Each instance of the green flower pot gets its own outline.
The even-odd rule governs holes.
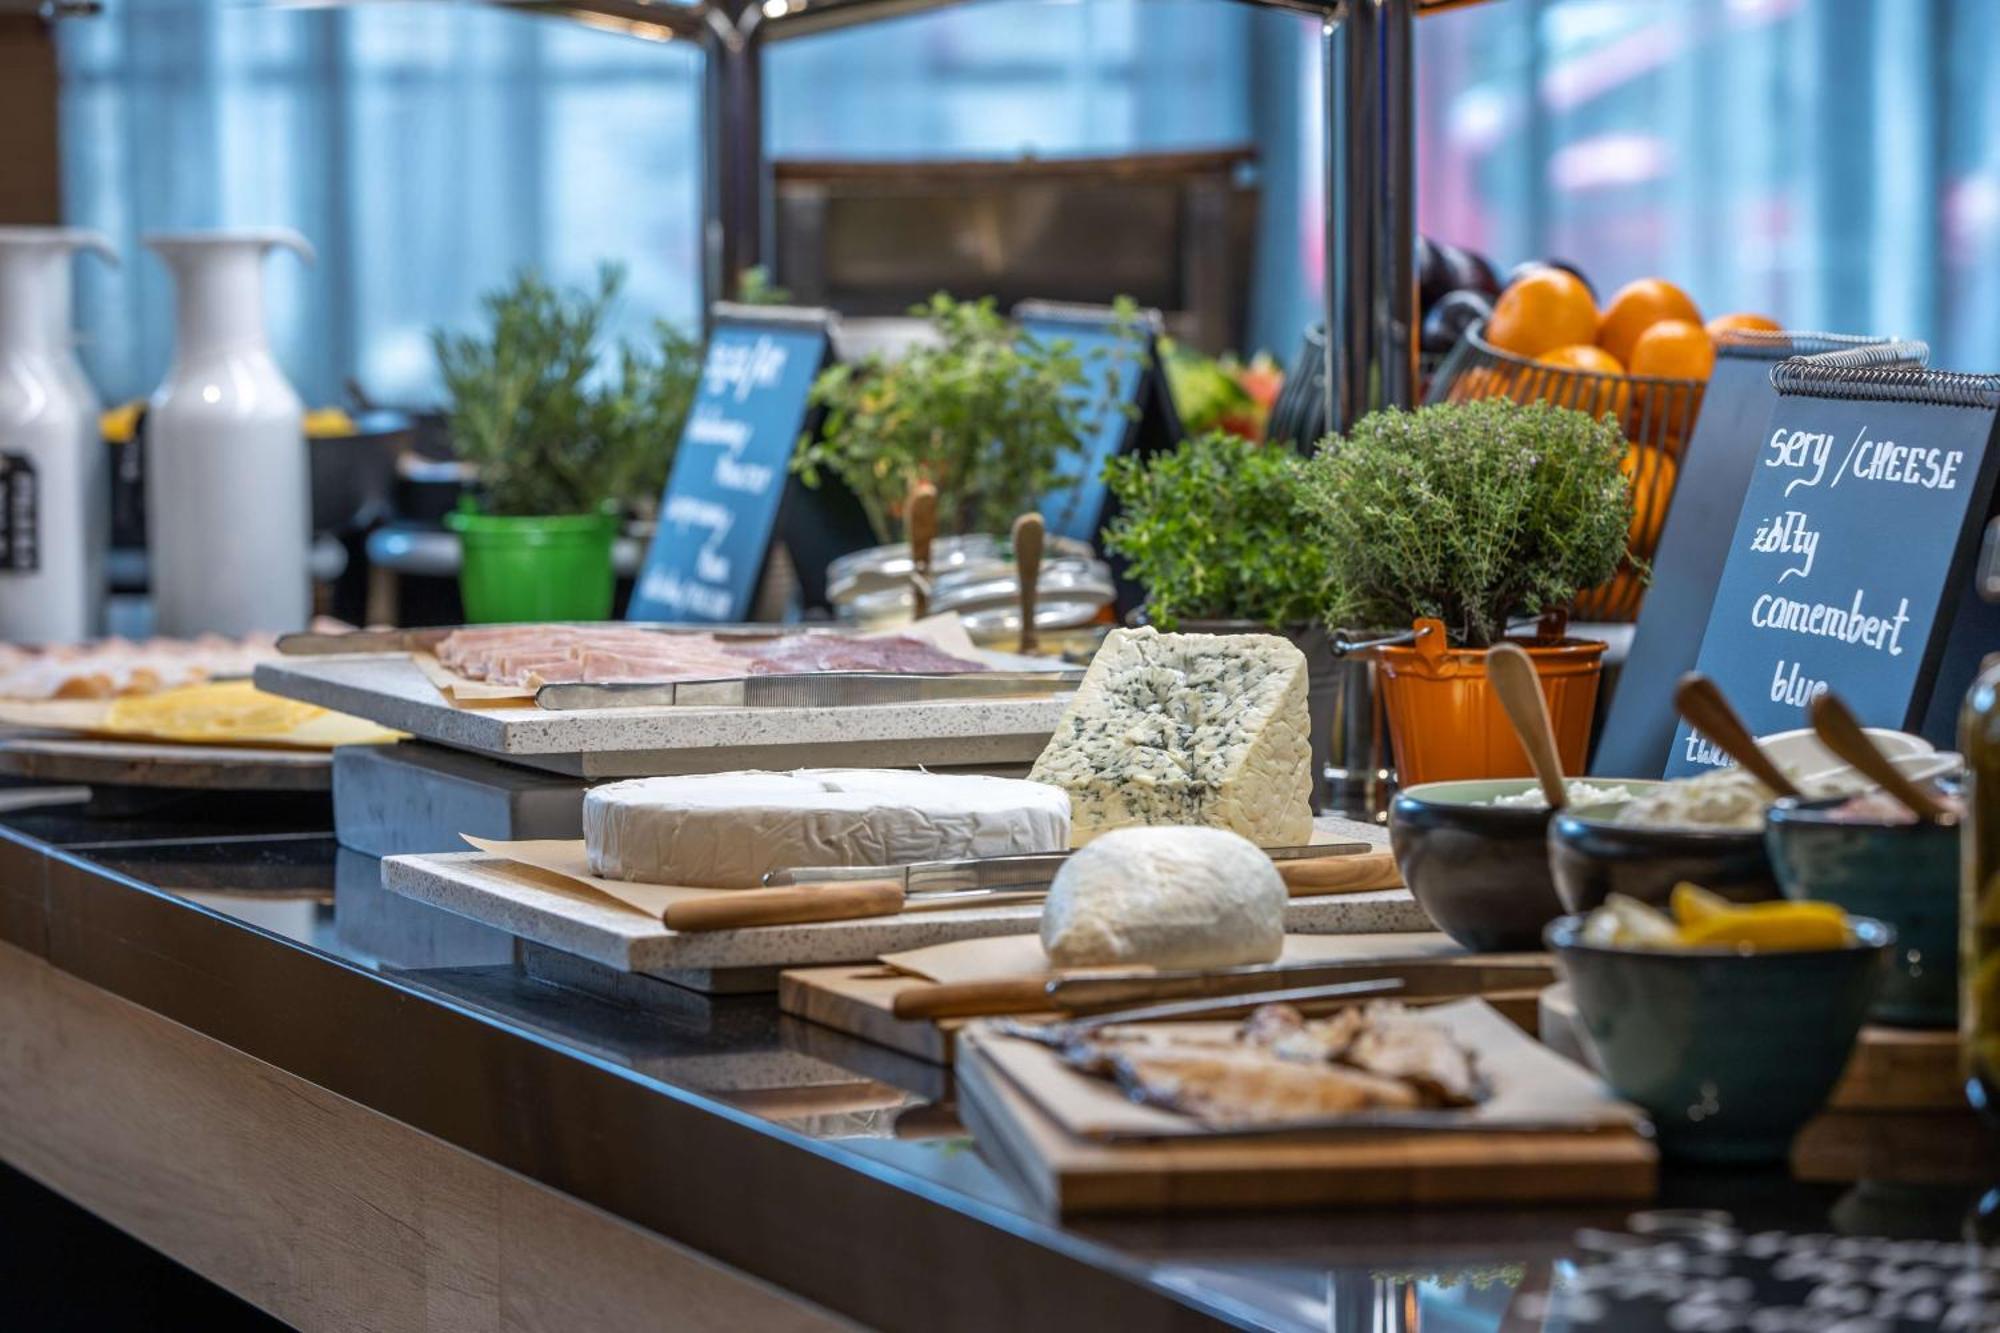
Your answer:
[[[446,515],[445,525],[459,536],[462,550],[460,585],[466,620],[471,623],[604,620],[610,617],[614,599],[613,544],[620,525],[615,515],[497,516],[462,510]]]

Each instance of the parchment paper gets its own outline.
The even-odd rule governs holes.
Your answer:
[[[599,894],[657,921],[662,921],[669,904],[732,893],[739,890],[659,885],[597,877],[591,873],[583,839],[501,841],[460,834],[463,839],[477,850],[563,877],[582,888]]]
[[[164,734],[142,727],[112,725],[108,720],[115,700],[0,701],[0,726],[97,738],[180,746],[197,749],[218,747],[329,750],[339,745],[387,743],[401,738],[402,734],[350,715],[326,712],[281,734],[221,735],[200,739]]]
[[[1446,1028],[1473,1053],[1494,1090],[1487,1101],[1467,1109],[1358,1114],[1341,1118],[1339,1129],[1530,1130],[1584,1130],[1631,1125],[1639,1118],[1635,1109],[1617,1100],[1595,1076],[1536,1042],[1480,999],[1466,999],[1424,1009],[1424,1018]],[[1080,1074],[1063,1063],[1056,1052],[1035,1042],[1001,1036],[983,1021],[967,1030],[998,1071],[1066,1131],[1081,1138],[1104,1139],[1243,1136],[1244,1131],[1212,1129],[1187,1116],[1131,1101],[1115,1082]],[[1234,1023],[1173,1024],[1175,1032],[1222,1035],[1234,1030]]]

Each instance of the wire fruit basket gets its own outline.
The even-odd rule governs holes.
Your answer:
[[[1656,549],[1677,486],[1681,462],[1701,404],[1705,383],[1695,380],[1605,374],[1531,360],[1492,346],[1483,339],[1483,325],[1467,330],[1430,380],[1427,401],[1433,403],[1504,397],[1523,403],[1545,402],[1598,416],[1613,415],[1629,443],[1622,467],[1631,485],[1634,510],[1627,538],[1630,554],[1610,581],[1580,594],[1571,614],[1578,620],[1610,622],[1636,621],[1646,584],[1634,561],[1648,562]]]

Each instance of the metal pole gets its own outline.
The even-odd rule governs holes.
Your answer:
[[[1336,430],[1346,431],[1364,414],[1382,406],[1412,406],[1417,386],[1417,294],[1415,276],[1414,141],[1414,23],[1417,0],[1352,0],[1324,27],[1322,37],[1327,155],[1325,230],[1329,416]]]
[[[764,252],[766,162],[763,149],[762,103],[763,19],[757,4],[739,2],[707,9],[702,40],[705,61],[704,86],[703,308],[735,297],[741,272],[760,263]]]

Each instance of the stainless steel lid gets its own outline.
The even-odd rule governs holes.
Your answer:
[[[1105,562],[1086,556],[1067,555],[1043,561],[1038,584],[1035,623],[1040,630],[1060,630],[1089,624],[1116,598],[1112,573]],[[975,640],[1020,631],[1019,584],[1012,566],[999,569],[968,569],[933,579],[932,610],[957,613]]]
[[[907,543],[896,543],[857,551],[833,561],[828,568],[828,598],[842,617],[869,622],[909,617],[914,606],[909,583],[914,568]],[[1013,578],[1013,568],[1002,537],[984,533],[940,538],[933,544],[931,566],[933,610],[944,610],[938,598],[948,580]],[[1050,568],[1063,560],[1091,561],[1094,553],[1086,543],[1053,535],[1047,541],[1041,586],[1048,597]]]

